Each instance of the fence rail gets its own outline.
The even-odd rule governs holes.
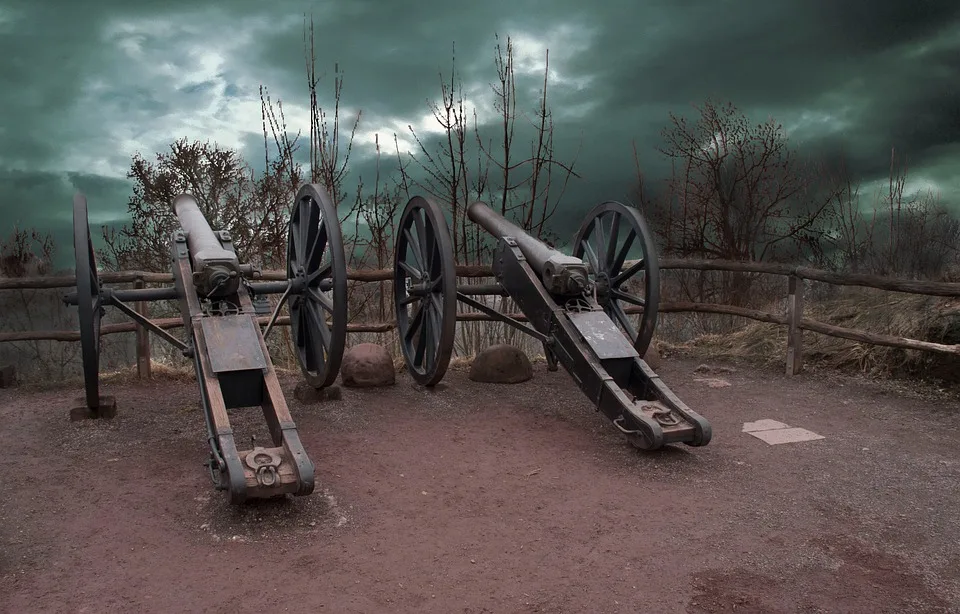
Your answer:
[[[799,280],[810,280],[836,285],[868,287],[876,289],[929,296],[960,297],[960,283],[911,280],[864,274],[838,273],[806,267],[780,264],[720,260],[666,259],[660,261],[660,269],[716,271],[778,275],[788,277],[787,308],[785,314],[775,314],[738,306],[689,302],[661,302],[659,310],[663,313],[697,312],[731,315],[758,321],[787,326],[786,372],[791,375],[799,373],[802,367],[802,330],[864,343],[906,349],[960,355],[960,345],[943,344],[868,332],[827,324],[803,317],[803,303]],[[74,275],[56,277],[0,278],[0,290],[71,288],[77,283]],[[100,279],[104,284],[135,283],[138,288],[148,283],[156,284],[173,283],[173,274],[142,271],[101,272]],[[149,368],[149,346],[144,329],[134,322],[118,324],[103,324],[100,331],[105,335],[129,332],[138,332],[137,355],[141,373]],[[0,332],[0,342],[36,340],[79,341],[78,331],[29,331]],[[348,280],[358,283],[389,281],[395,276],[392,269],[362,269],[348,271]],[[395,322],[348,323],[348,331],[382,333],[395,329]],[[457,265],[457,276],[463,278],[493,277],[492,267],[483,265]],[[183,327],[180,317],[152,320],[158,326],[165,329]],[[458,321],[494,321],[491,317],[481,313],[458,313]],[[263,271],[258,278],[266,281],[287,279],[284,271]],[[278,317],[277,325],[289,325],[289,317]],[[628,314],[642,313],[642,307],[626,308]],[[523,314],[504,314],[521,321],[525,321]],[[145,313],[147,306],[138,302],[138,311]],[[265,316],[257,319],[265,324],[269,318]]]
[[[808,267],[771,263],[736,261],[716,259],[684,259],[666,258],[659,261],[659,269],[668,269],[739,272],[777,275],[827,283],[835,285],[858,286],[915,294],[950,297],[960,297],[960,283],[900,279],[876,275],[832,272]],[[0,290],[11,289],[45,289],[74,287],[77,282],[75,276],[0,278]],[[103,283],[134,283],[139,280],[145,283],[173,283],[173,274],[141,271],[101,272],[99,277]],[[348,271],[348,280],[363,282],[389,281],[394,278],[394,269],[362,269]],[[457,265],[457,277],[490,277],[494,274],[490,265]],[[286,281],[286,272],[278,270],[261,271],[260,279],[267,281]],[[623,267],[627,267],[634,261],[626,261]]]

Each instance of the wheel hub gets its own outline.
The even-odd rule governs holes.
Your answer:
[[[594,285],[596,290],[597,300],[603,304],[605,304],[609,299],[611,293],[612,287],[611,281],[609,275],[605,272],[600,272],[595,276]]]

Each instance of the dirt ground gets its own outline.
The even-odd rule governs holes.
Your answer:
[[[403,374],[391,389],[342,390],[342,399],[304,407],[292,397],[297,378],[284,376],[284,388],[306,449],[317,466],[318,488],[312,497],[233,508],[215,491],[203,465],[208,450],[194,381],[103,384],[118,401],[118,416],[112,421],[69,422],[68,410],[82,390],[0,390],[0,444],[6,452],[0,479],[0,609],[6,612],[311,612],[464,612],[911,613],[960,612],[960,416],[956,401],[888,391],[889,387],[829,374],[807,373],[793,378],[740,366],[733,373],[710,374],[732,384],[714,389],[695,370],[697,360],[673,358],[659,370],[666,383],[713,424],[714,438],[707,448],[672,447],[653,453],[636,452],[584,398],[564,371],[551,373],[538,363],[533,381],[512,386],[471,383],[463,371],[450,371],[439,389],[425,392]],[[812,430],[826,439],[771,446],[741,431],[743,423],[768,418]],[[265,442],[260,415],[245,409],[234,414],[236,429]]]

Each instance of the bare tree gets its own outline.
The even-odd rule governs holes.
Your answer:
[[[899,157],[895,148],[891,148],[890,168],[885,195],[878,193],[874,210],[874,218],[885,216],[886,236],[874,232],[868,255],[872,271],[878,274],[915,278],[937,278],[947,274],[948,269],[956,265],[960,246],[960,219],[940,202],[940,195],[930,190],[909,194],[905,193],[908,174],[908,165],[905,157]]]
[[[464,209],[473,199],[494,198],[502,215],[513,219],[527,231],[542,238],[547,232],[547,226],[571,177],[579,177],[574,170],[577,153],[572,164],[561,162],[555,155],[553,143],[554,124],[548,102],[549,51],[546,52],[543,85],[533,118],[527,122],[533,130],[530,155],[519,160],[515,155],[516,119],[528,117],[517,109],[513,43],[509,37],[502,47],[497,36],[495,62],[497,82],[491,85],[495,108],[500,116],[499,150],[493,146],[493,138],[484,144],[478,119],[474,111],[474,130],[477,149],[475,166],[469,161],[473,159],[468,131],[468,122],[461,83],[457,77],[455,55],[449,83],[441,76],[441,103],[431,102],[431,109],[443,132],[433,151],[409,128],[419,146],[420,155],[411,157],[425,174],[425,179],[413,178],[401,167],[408,180],[450,207],[455,228],[454,239],[456,256],[463,264],[485,259],[485,234],[468,223]],[[558,193],[554,179],[562,182]],[[496,180],[491,175],[491,169],[498,171]]]
[[[118,229],[103,227],[105,264],[116,268],[161,271],[170,269],[170,236],[179,226],[171,205],[177,195],[184,192],[192,193],[213,229],[231,231],[240,260],[261,265],[283,262],[286,235],[283,223],[289,202],[282,198],[290,192],[271,171],[285,166],[278,162],[258,179],[239,153],[210,143],[180,139],[172,144],[168,152],[157,153],[155,162],[151,162],[138,153],[134,157],[128,176],[134,180],[133,195],[127,206],[131,222]]]
[[[547,52],[542,91],[531,119],[518,109],[513,43],[508,37],[504,48],[497,37],[495,64],[497,81],[491,85],[495,109],[500,114],[495,137],[485,137],[486,126],[481,126],[475,110],[473,120],[474,137],[471,138],[462,84],[457,76],[455,47],[451,73],[448,80],[441,74],[441,101],[429,103],[435,119],[442,129],[442,136],[430,146],[409,126],[420,152],[410,158],[423,174],[419,177],[400,164],[401,184],[406,193],[414,185],[449,207],[453,225],[452,230],[455,258],[461,264],[489,262],[490,249],[494,243],[484,231],[467,219],[466,206],[473,200],[486,199],[506,217],[539,238],[547,238],[549,221],[571,177],[575,177],[574,165],[561,162],[556,158],[553,143],[554,124],[548,102],[549,51]],[[487,324],[461,323],[461,352],[469,354],[481,343],[491,343],[496,335],[509,342],[517,333],[514,329],[502,330]],[[530,155],[525,157],[517,156],[515,139],[522,124],[517,124],[517,119],[524,119],[532,133]],[[510,300],[506,299],[494,308],[511,309]]]
[[[469,259],[468,246],[468,229],[465,219],[464,210],[472,198],[478,198],[482,192],[476,188],[485,184],[485,171],[472,190],[468,178],[468,121],[464,103],[462,84],[457,75],[455,49],[454,45],[449,82],[440,73],[441,102],[427,101],[434,117],[443,130],[443,136],[438,140],[433,153],[409,124],[408,127],[420,150],[420,156],[410,154],[411,161],[418,166],[425,176],[421,179],[409,173],[402,164],[399,168],[404,186],[414,185],[438,201],[447,204],[450,208],[453,221],[452,238],[454,252],[458,260],[465,262]]]
[[[61,289],[16,289],[0,293],[0,331],[47,329],[76,329],[76,321],[60,299]],[[0,239],[0,277],[24,277],[45,276],[52,273],[56,247],[53,237],[48,233],[42,233],[33,228],[25,229],[15,225],[8,239]],[[16,365],[18,372],[27,377],[39,377],[49,379],[61,379],[67,374],[69,366],[75,362],[80,349],[78,344],[32,340],[0,343],[0,363],[8,363]]]
[[[41,233],[34,228],[23,229],[15,225],[8,239],[0,241],[0,276],[11,278],[30,276],[41,276],[49,274],[52,267],[53,256],[55,252],[55,244],[51,235]]]
[[[832,190],[825,197],[814,180],[814,167],[800,160],[789,147],[781,125],[772,120],[754,125],[731,104],[718,105],[708,100],[701,108],[699,120],[691,126],[684,118],[671,114],[671,126],[663,132],[667,144],[659,150],[680,166],[682,172],[671,179],[682,184],[672,186],[683,214],[672,218],[673,227],[665,229],[673,234],[674,245],[683,255],[748,260],[794,258],[798,245],[810,240],[810,234],[833,198]]]
[[[670,115],[671,123],[663,132],[665,145],[657,149],[672,162],[673,172],[666,187],[664,198],[643,202],[645,212],[671,252],[678,256],[752,261],[775,260],[793,261],[819,251],[825,214],[836,193],[836,186],[822,180],[823,174],[816,164],[801,159],[789,148],[782,126],[773,119],[754,125],[732,103],[718,104],[708,100],[698,109],[699,117],[692,123],[674,114]],[[747,301],[755,275],[721,274],[721,299],[730,304],[741,304]],[[698,293],[703,300],[706,287],[706,275],[699,275]]]
[[[824,241],[834,252],[823,260],[831,264],[832,268],[854,272],[860,272],[867,263],[873,243],[877,215],[876,210],[868,220],[861,207],[860,196],[860,182],[853,179],[845,160],[842,156],[834,171],[833,181],[839,188],[833,195],[833,201],[826,211],[828,218],[828,230],[824,235]]]
[[[332,127],[328,124],[326,110],[319,104],[318,89],[321,80],[316,71],[315,36],[313,19],[311,15],[309,26],[309,40],[305,26],[304,37],[307,82],[309,93],[311,117],[310,154],[310,172],[311,182],[322,183],[330,194],[335,204],[339,205],[344,199],[344,188],[343,183],[347,173],[350,155],[362,112],[357,113],[345,151],[341,151],[340,109],[343,87],[343,76],[338,63],[334,68],[334,103]]]

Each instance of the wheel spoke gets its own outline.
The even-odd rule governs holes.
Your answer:
[[[320,340],[324,349],[329,349],[331,341],[331,332],[326,319],[326,315],[323,310],[321,305],[312,301],[306,302],[309,319],[314,328],[320,335]]]
[[[291,316],[291,321],[296,320],[297,324],[295,337],[294,341],[300,355],[304,362],[305,367],[310,371],[309,357],[306,351],[310,344],[310,335],[306,311],[303,307],[304,301],[298,299],[298,304]]]
[[[427,341],[429,334],[429,328],[426,322],[426,314],[423,313],[428,309],[428,303],[424,303],[419,313],[421,317],[422,324],[419,329],[419,334],[416,343],[416,350],[414,360],[414,364],[426,367],[425,362],[425,353]]]
[[[299,348],[300,342],[300,334],[301,330],[300,313],[297,302],[300,299],[296,296],[291,296],[288,300],[287,304],[290,320],[291,335],[294,346]]]
[[[435,325],[438,317],[432,300],[425,302],[423,310],[423,322],[417,343],[421,358],[418,363],[422,364],[425,370],[429,370],[435,362],[434,342],[439,332],[439,328]]]
[[[423,217],[425,213],[421,209],[414,213],[413,218],[416,229],[418,241],[417,245],[419,258],[418,260],[422,266],[424,271],[429,271],[428,246],[429,241]]]
[[[612,285],[617,289],[624,282],[638,272],[645,268],[645,259],[641,258],[625,270],[618,274],[616,274],[612,281]]]
[[[604,258],[609,267],[609,271],[612,273],[616,270],[613,266],[617,253],[616,248],[619,232],[620,221],[621,217],[615,212],[611,214],[612,219],[611,226],[607,248]]]
[[[306,268],[307,262],[307,250],[308,246],[311,215],[310,199],[305,198],[300,200],[299,231],[299,236],[298,241],[299,245],[298,264]]]
[[[412,316],[408,322],[408,328],[405,334],[405,341],[409,342],[421,326],[424,314],[425,302],[421,301],[416,308]]]
[[[432,225],[424,228],[424,238],[421,247],[423,251],[424,262],[426,267],[425,277],[432,277],[437,274],[436,267],[438,263],[438,246],[435,235],[435,230]]]
[[[429,312],[433,333],[431,337],[433,342],[430,347],[432,356],[434,361],[439,353],[439,344],[442,328],[442,322],[441,318],[442,310],[442,305],[440,301],[440,297],[431,293],[431,300],[433,307]]]
[[[327,235],[325,226],[322,221],[313,239],[308,248],[304,266],[307,271],[314,270],[319,268],[323,258],[327,243]]]
[[[421,258],[421,254],[418,241],[413,238],[409,227],[406,228],[404,228],[403,233],[407,240],[406,253],[412,253],[420,270],[422,271],[427,270]]]
[[[415,278],[419,282],[424,276],[421,271],[414,268],[411,265],[401,260],[396,262],[396,264],[406,271],[411,278]]]
[[[582,243],[584,250],[584,252],[595,275],[604,271],[600,266],[597,256],[590,242],[585,239]]]
[[[629,293],[619,290],[613,290],[611,293],[612,297],[631,303],[638,306],[645,307],[646,303],[644,299],[635,296]]]
[[[409,305],[414,302],[421,300],[420,296],[409,294],[400,300],[400,305],[405,306]]]
[[[436,293],[431,293],[429,296],[431,305],[438,318],[442,311],[442,305],[440,296]]]
[[[619,275],[620,270],[625,262],[630,249],[636,236],[636,231],[632,228],[630,228],[626,239],[622,247],[616,257],[611,259],[609,274],[615,277]]]
[[[609,309],[612,314],[608,313],[608,315],[612,315],[614,319],[620,323],[627,333],[628,336],[631,341],[635,340],[638,334],[629,317],[619,304],[617,301],[610,301],[609,305]]]
[[[332,275],[333,262],[331,261],[326,264],[318,268],[312,273],[308,275],[307,280],[308,287],[316,287],[318,281],[331,277]]]
[[[304,326],[307,331],[305,338],[305,344],[302,349],[302,353],[308,371],[315,372],[320,372],[325,364],[325,356],[330,335],[324,335],[326,324],[324,317],[318,317],[318,310],[315,304],[307,300],[303,306],[304,318]]]
[[[334,310],[334,306],[332,300],[319,290],[315,288],[309,288],[307,294],[312,304],[317,304],[328,313],[333,314]]]
[[[290,239],[292,251],[288,249],[288,271],[295,273],[302,259],[300,252],[301,252],[301,247],[298,239],[300,232],[300,226],[299,221],[290,220]]]
[[[604,220],[607,214],[602,214],[597,217],[595,225],[596,243],[596,250],[594,255],[598,263],[604,265],[608,264],[605,258],[607,250],[607,238],[604,227]]]

